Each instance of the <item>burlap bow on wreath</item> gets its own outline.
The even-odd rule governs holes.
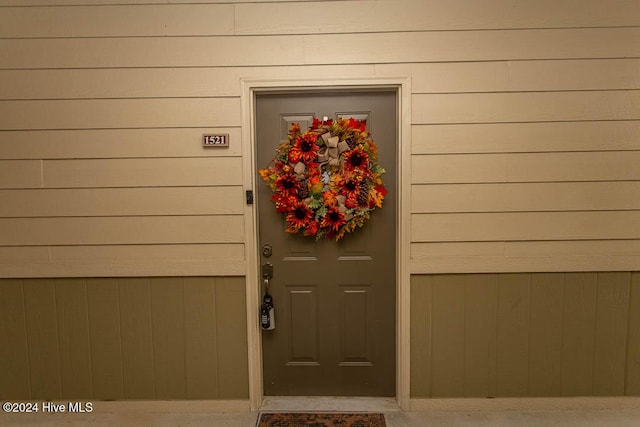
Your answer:
[[[386,172],[378,163],[376,146],[366,129],[366,121],[344,118],[322,121],[314,117],[312,126],[302,134],[299,124],[291,124],[287,140],[281,143],[270,166],[257,172],[273,192],[272,198],[278,212],[286,214],[287,232],[295,234],[299,233],[319,239],[325,237],[339,241],[345,234],[365,225],[375,207],[381,208],[386,192],[381,176]]]

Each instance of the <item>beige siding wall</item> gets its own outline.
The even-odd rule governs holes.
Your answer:
[[[442,275],[414,276],[412,282],[411,319],[411,397],[502,397],[525,396],[615,396],[640,394],[640,341],[637,334],[640,329],[640,273],[613,272],[609,273],[543,273]]]
[[[0,279],[0,395],[0,399],[91,399],[100,400],[123,399],[248,399],[247,346],[244,334],[246,327],[244,279],[203,277],[169,278],[71,279]]]
[[[637,199],[640,128],[640,7],[636,1],[586,1],[578,8],[571,2],[463,1],[219,2],[156,4],[144,1],[61,1],[57,7],[40,0],[0,0],[0,197],[0,275],[7,277],[182,275],[241,275],[245,274],[241,134],[240,77],[322,77],[408,75],[412,78],[411,267],[412,273],[635,270],[640,260],[640,220]],[[199,145],[202,132],[223,132],[231,134],[231,148],[207,151]]]
[[[149,276],[241,276],[246,275],[241,134],[240,78],[318,78],[404,76],[411,77],[411,200],[412,344],[412,395],[619,394],[623,375],[627,394],[640,394],[639,338],[629,333],[627,359],[621,360],[622,333],[605,334],[628,314],[627,332],[639,327],[637,282],[608,294],[610,276],[561,274],[580,271],[638,271],[640,264],[640,42],[640,5],[636,0],[572,1],[461,0],[251,1],[131,0],[0,0],[0,278],[142,277],[138,279],[10,280],[0,286],[3,307],[23,307],[3,311],[2,340],[21,354],[5,353],[11,362],[4,367],[17,398],[92,396],[96,398],[246,397],[246,379],[234,378],[239,385],[223,385],[227,364],[205,384],[194,377],[163,377],[168,360],[157,360],[153,373],[147,362],[180,331],[163,328],[154,307],[165,307],[184,324],[212,314],[187,311],[170,297],[179,288],[175,279],[143,279]],[[117,319],[123,347],[114,362],[101,357],[101,350],[118,342],[115,335],[97,339],[91,327]],[[77,378],[65,374],[79,355],[64,337],[71,337],[97,358]],[[204,132],[230,133],[229,149],[204,150],[199,141]],[[176,356],[179,363],[213,367],[189,350],[192,337],[182,336],[184,352]],[[452,330],[430,329],[421,307],[427,307]],[[426,276],[432,273],[474,273],[463,286],[452,276]],[[63,319],[90,316],[67,332]],[[549,359],[530,344],[540,342],[549,343]],[[207,290],[188,292],[182,283],[184,304]],[[120,300],[119,314],[99,303]],[[610,361],[602,350],[609,343],[617,350]],[[580,345],[599,350],[588,361]],[[215,342],[203,354],[227,351]],[[483,276],[475,273],[524,273],[516,276]],[[436,351],[430,357],[418,352],[422,345]],[[242,333],[231,342],[240,347],[247,337]],[[487,352],[460,353],[460,348],[483,349]],[[530,272],[556,272],[560,275],[531,276]],[[626,312],[615,309],[626,299],[630,302]],[[562,318],[561,338],[552,327]],[[445,305],[425,305],[433,297]],[[140,368],[140,380],[127,374]],[[560,379],[541,379],[560,371]],[[452,333],[470,327],[465,336]],[[485,371],[489,363],[501,369]]]

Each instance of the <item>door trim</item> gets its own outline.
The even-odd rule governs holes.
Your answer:
[[[295,93],[349,90],[384,89],[395,90],[398,108],[398,133],[399,145],[396,168],[398,187],[396,226],[396,397],[401,410],[408,410],[410,406],[410,262],[410,166],[411,144],[411,91],[409,77],[364,77],[360,78],[306,79],[241,79],[242,138],[243,158],[243,185],[245,190],[253,190],[256,186],[255,171],[257,167],[255,157],[255,98],[258,93]],[[259,295],[259,263],[257,227],[257,204],[245,205],[244,216],[246,274],[246,297],[248,353],[249,397],[251,410],[258,410],[262,404],[264,396],[263,389],[261,332],[258,319]]]

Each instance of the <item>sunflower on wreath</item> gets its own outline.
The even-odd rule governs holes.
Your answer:
[[[278,212],[285,214],[287,225],[286,231],[295,234],[299,233],[319,239],[325,237],[338,241],[347,234],[364,225],[375,208],[381,208],[387,191],[381,177],[386,172],[378,163],[377,148],[366,127],[366,120],[359,121],[352,118],[321,121],[314,116],[312,126],[303,133],[298,123],[293,123],[290,127],[287,140],[280,144],[270,165],[258,171],[261,177],[273,192],[272,200]]]

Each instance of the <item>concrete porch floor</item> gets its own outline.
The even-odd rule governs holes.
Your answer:
[[[416,411],[400,411],[394,399],[344,398],[266,398],[261,410],[265,412],[294,411],[384,412],[388,427],[457,426],[606,426],[640,426],[640,398],[616,398],[606,401],[588,398],[568,400],[573,404],[567,404],[561,399],[548,399],[540,404],[531,399],[525,400],[521,408],[515,410],[514,400],[491,399],[491,404],[485,405],[482,399],[437,401],[429,408],[422,407]],[[206,409],[206,401],[194,406],[184,405],[174,402],[154,402],[146,406],[145,402],[123,406],[117,402],[96,402],[93,412],[81,414],[74,413],[0,414],[0,426],[135,426],[153,426],[162,427],[187,426],[256,427],[259,412],[240,411],[230,412],[213,412]]]

